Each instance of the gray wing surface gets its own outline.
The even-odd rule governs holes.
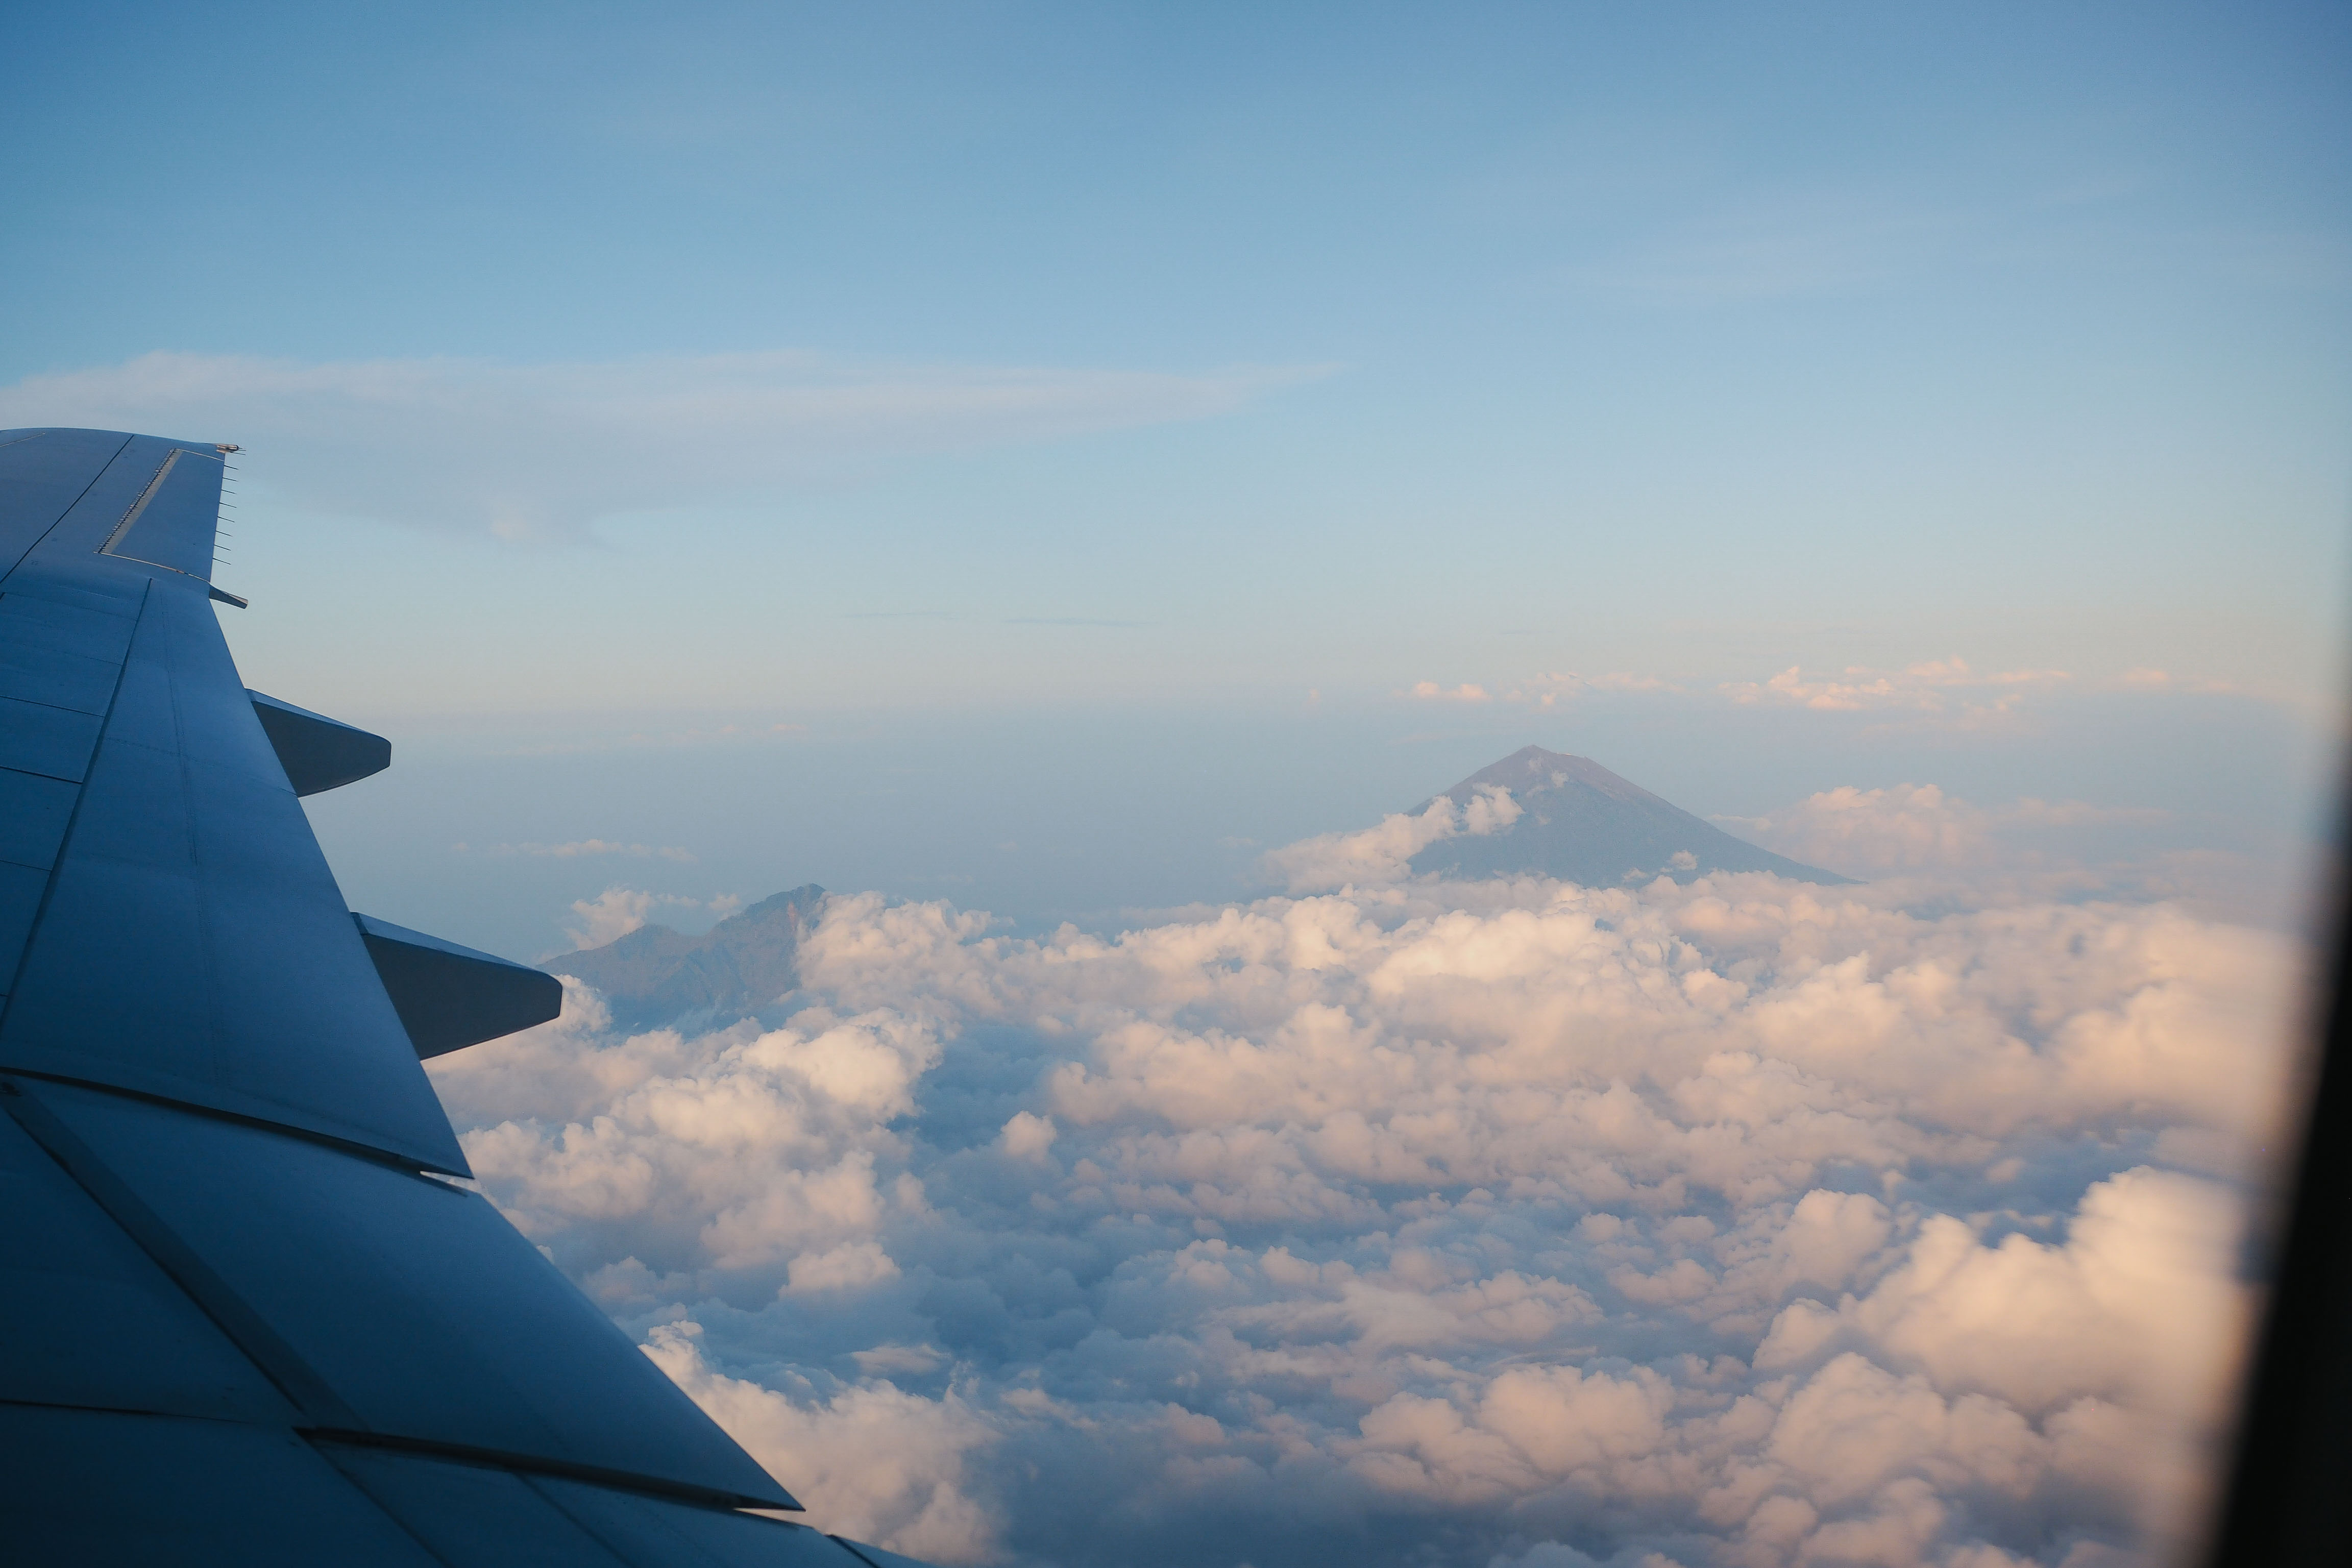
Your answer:
[[[747,1510],[800,1507],[479,1195],[446,1179],[468,1170],[420,1059],[553,1017],[561,990],[538,972],[349,911],[296,798],[384,766],[388,742],[244,688],[213,609],[212,567],[226,454],[212,445],[107,431],[0,431],[0,1525],[14,1563],[805,1564],[839,1568],[900,1559]]]

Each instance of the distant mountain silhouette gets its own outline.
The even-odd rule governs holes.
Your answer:
[[[602,947],[563,955],[539,966],[549,973],[573,975],[596,988],[607,1000],[616,1024],[636,1028],[704,1012],[728,1020],[758,1012],[797,985],[797,947],[808,926],[815,920],[826,893],[812,883],[772,896],[723,921],[699,938],[648,923]]]
[[[1822,884],[1845,884],[1853,879],[1790,860],[1745,842],[1626,781],[1591,760],[1529,746],[1464,780],[1444,795],[1458,805],[1467,805],[1482,789],[1507,789],[1523,813],[1507,828],[1486,835],[1461,835],[1429,845],[1410,860],[1412,869],[1466,879],[1498,874],[1532,873],[1601,888],[1664,875],[1682,881],[1712,872],[1763,871],[1791,879]]]

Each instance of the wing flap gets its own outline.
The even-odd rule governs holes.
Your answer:
[[[438,1563],[292,1431],[278,1427],[107,1411],[0,1405],[0,1506],[10,1561],[30,1564],[230,1564],[247,1568],[443,1568]]]
[[[245,1355],[54,1159],[8,1116],[0,1115],[0,1296],[5,1300],[9,1332],[0,1336],[0,1402],[141,1409],[210,1419],[292,1423],[296,1413]]]
[[[542,1497],[524,1477],[507,1470],[449,1463],[385,1449],[327,1443],[319,1451],[451,1568],[629,1568]]]
[[[240,1347],[305,1405],[309,1422],[488,1457],[507,1456],[643,1481],[716,1502],[788,1510],[799,1506],[481,1196],[447,1184],[273,1131],[71,1086],[26,1083],[21,1092],[59,1121],[106,1173],[205,1266],[210,1280],[184,1279],[217,1321],[264,1325]]]
[[[750,1515],[698,1509],[552,1478],[532,1478],[531,1484],[616,1554],[643,1568],[690,1563],[713,1568],[864,1568],[827,1538],[806,1526]]]

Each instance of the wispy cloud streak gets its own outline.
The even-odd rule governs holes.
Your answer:
[[[1198,374],[854,362],[800,353],[761,353],[524,365],[452,358],[312,363],[252,357],[155,353],[113,366],[34,376],[0,390],[0,426],[76,425],[148,430],[243,444],[248,478],[303,508],[436,528],[488,529],[512,539],[562,537],[606,516],[753,500],[786,487],[855,473],[907,455],[1043,441],[1223,415],[1316,371],[1240,367]]]

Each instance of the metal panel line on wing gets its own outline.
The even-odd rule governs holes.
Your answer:
[[[451,1180],[466,1161],[420,1060],[554,1016],[562,989],[545,973],[349,910],[297,796],[349,783],[385,765],[388,741],[246,689],[207,599],[241,603],[207,584],[224,466],[204,445],[100,431],[0,432],[0,1292],[27,1307],[0,1352],[0,1507],[12,1558],[100,1565],[356,1563],[372,1568],[877,1568],[908,1560],[744,1510],[799,1505],[481,1195]]]
[[[0,447],[0,576],[5,576],[93,487],[132,437],[120,432],[63,429],[5,433],[8,438]]]
[[[80,786],[47,872],[0,870],[0,972],[13,974],[0,1023],[0,1065],[115,1087],[287,1126],[462,1174],[464,1161],[226,647],[202,579],[173,565],[208,557],[221,472],[217,454],[145,437],[117,441],[102,469],[0,584],[0,604],[38,607],[44,647],[115,666],[119,679],[102,713],[0,707],[0,765]],[[137,544],[140,556],[104,553],[110,541]]]

